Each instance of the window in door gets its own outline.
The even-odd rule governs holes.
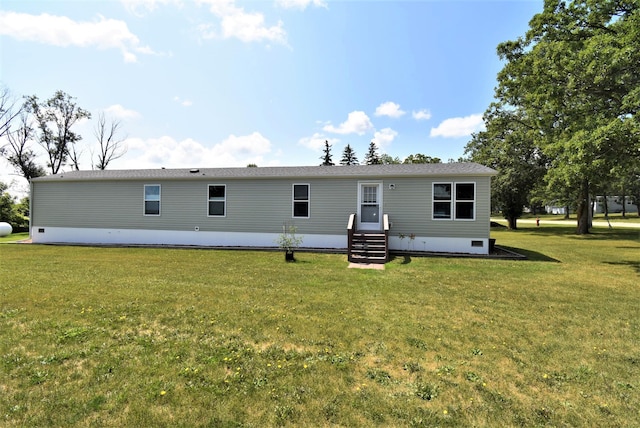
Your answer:
[[[379,216],[378,185],[363,185],[361,191],[361,210],[360,214],[362,223],[379,223]]]

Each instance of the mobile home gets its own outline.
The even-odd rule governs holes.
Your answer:
[[[31,238],[34,243],[185,245],[220,247],[277,247],[276,242],[283,230],[283,224],[294,225],[304,248],[352,250],[354,237],[363,233],[386,235],[386,250],[487,254],[489,249],[490,221],[490,179],[496,173],[493,169],[474,163],[439,164],[218,168],[76,171],[36,178],[31,181]]]

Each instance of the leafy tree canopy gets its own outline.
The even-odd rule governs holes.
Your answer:
[[[440,158],[428,156],[420,153],[415,154],[411,154],[402,162],[405,164],[416,164],[437,163],[442,163]]]
[[[508,41],[498,45],[498,54],[506,63],[499,74],[495,102],[485,115],[488,133],[480,135],[474,140],[475,151],[482,144],[503,144],[504,140],[490,123],[495,120],[522,138],[513,138],[512,144],[529,146],[538,157],[547,160],[544,180],[549,189],[572,195],[578,208],[578,233],[589,233],[589,203],[590,189],[614,178],[616,167],[636,165],[640,154],[640,125],[637,118],[640,105],[640,73],[636,72],[640,59],[640,2],[629,0],[589,0],[579,1],[545,0],[543,12],[534,16],[526,34],[514,41]]]
[[[27,97],[26,108],[34,117],[40,133],[38,140],[41,146],[45,149],[48,156],[48,161],[47,165],[50,169],[52,174],[57,174],[63,165],[71,160],[75,168],[79,170],[78,155],[75,148],[75,144],[82,139],[81,135],[72,131],[72,126],[82,119],[89,119],[91,116],[90,112],[77,106],[74,98],[62,91],[57,91],[52,97],[45,101],[40,101],[36,95]]]

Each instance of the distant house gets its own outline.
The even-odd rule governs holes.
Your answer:
[[[626,197],[624,201],[622,197],[616,196],[607,196],[606,199],[606,211],[609,213],[621,213],[623,210],[623,204],[626,213],[638,213],[638,208],[632,201],[631,197]],[[594,209],[594,214],[598,214],[605,213],[605,197],[601,196],[597,196],[595,200]]]
[[[133,244],[152,245],[187,245],[221,247],[275,247],[285,224],[293,224],[303,239],[302,248],[350,250],[350,260],[388,258],[388,250],[488,254],[490,229],[490,180],[496,171],[475,163],[434,164],[233,168],[81,171],[67,172],[33,179],[31,183],[31,238],[34,243]],[[374,242],[367,242],[367,237],[384,238],[385,256],[373,254]]]
[[[606,199],[606,206],[608,213],[621,213],[623,210],[623,204],[622,197],[616,196],[608,196]],[[597,196],[592,202],[593,210],[593,214],[601,214],[605,213],[605,197],[601,196]],[[624,203],[625,213],[638,213],[638,206],[633,203],[631,197],[626,197]],[[565,214],[567,209],[566,207],[554,205],[549,205],[545,207],[547,213],[554,214]]]

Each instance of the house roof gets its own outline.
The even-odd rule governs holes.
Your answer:
[[[44,181],[143,180],[172,180],[204,178],[229,179],[291,178],[308,178],[323,177],[346,178],[370,178],[398,176],[432,177],[447,176],[492,176],[498,174],[495,170],[476,163],[466,162],[462,163],[408,164],[364,165],[346,166],[252,167],[218,168],[166,169],[112,170],[86,170],[65,172],[36,178],[31,181]]]

